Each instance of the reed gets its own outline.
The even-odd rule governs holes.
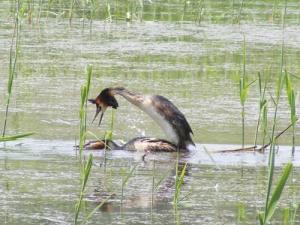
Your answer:
[[[182,186],[184,183],[184,177],[186,173],[186,171],[187,163],[185,163],[180,173],[179,166],[179,151],[177,151],[177,157],[175,167],[175,191],[173,200],[174,216],[174,220],[175,224],[180,224],[180,217],[178,211],[178,205],[180,201],[179,197],[180,197],[181,190]]]
[[[244,0],[241,0],[241,2],[239,10],[237,17],[237,23],[240,25],[241,16],[244,5]]]
[[[12,93],[14,80],[16,75],[16,69],[19,53],[20,32],[19,13],[20,6],[20,2],[21,1],[17,0],[16,5],[16,9],[14,25],[14,29],[11,41],[11,44],[9,54],[9,62],[8,81],[7,90],[6,101],[6,105],[4,122],[2,134],[2,137],[4,137],[6,132],[8,114],[10,101]]]
[[[199,26],[201,23],[204,10],[204,0],[200,0],[199,4],[198,5],[198,11],[195,21]]]
[[[76,0],[71,0],[70,8],[69,13],[69,26],[73,25],[72,24],[73,15],[74,11],[73,13],[74,9]]]
[[[114,127],[115,113],[116,110],[113,109],[111,115],[111,117],[110,130],[107,130],[105,133],[105,140],[113,140],[113,131]]]
[[[252,81],[251,83],[247,84],[246,71],[246,42],[245,37],[244,35],[243,42],[243,71],[241,75],[240,74],[239,89],[240,101],[242,108],[241,116],[242,118],[242,148],[244,148],[245,142],[245,103],[248,95],[249,89],[249,87],[257,80]]]
[[[128,174],[124,173],[121,173],[122,177],[121,182],[121,207],[122,209],[124,194],[124,189],[126,186],[129,180],[133,175],[133,174],[135,171],[138,165],[139,164],[135,164],[131,169]]]
[[[106,19],[107,21],[112,22],[112,19],[111,8],[109,0],[106,0],[106,5],[107,15],[108,15]]]
[[[283,191],[285,185],[291,173],[293,167],[292,163],[288,163],[283,170],[282,175],[281,175],[277,184],[275,187],[269,202],[268,200],[268,202],[264,212],[260,212],[259,215],[259,220],[261,225],[263,225],[268,224],[274,214],[275,211],[277,207],[278,203]]]
[[[175,192],[173,200],[173,202],[176,209],[178,205],[180,199],[179,199],[181,191],[182,186],[184,182],[184,179],[186,172],[187,163],[185,163],[180,173],[179,174],[179,169],[178,167],[179,165],[177,160],[176,166],[176,170],[175,187]]]
[[[31,133],[26,133],[17,135],[13,135],[9,136],[0,137],[0,142],[14,141],[15,140],[26,137],[30,136],[34,134],[33,132],[29,132]]]
[[[283,218],[282,225],[289,225],[289,223],[290,213],[289,208],[285,208],[284,210],[283,208]]]
[[[259,111],[257,123],[255,135],[254,146],[257,146],[258,131],[261,123],[262,117],[263,115],[263,118],[267,116],[266,112],[267,102],[266,97],[265,99],[265,94],[267,85],[267,81],[266,80],[263,88],[262,85],[262,80],[261,75],[262,74],[258,73],[258,79],[259,93],[260,97],[259,106]],[[265,131],[267,131],[267,126],[268,125],[264,126],[264,137],[263,141],[265,138]],[[267,120],[263,120],[266,122],[267,122]]]
[[[110,195],[106,198],[91,211],[85,218],[82,222],[81,225],[82,225],[86,224],[89,220],[102,206],[109,201],[109,199],[114,195],[112,194]]]
[[[262,146],[265,146],[265,141],[268,134],[268,105],[267,103],[263,106],[262,111],[262,118],[261,125],[263,132]],[[261,150],[263,151],[266,149],[264,148]]]
[[[93,158],[92,154],[90,154],[87,162],[85,162],[82,156],[83,154],[83,148],[86,138],[86,113],[87,101],[90,87],[92,72],[92,66],[88,65],[86,69],[87,73],[87,79],[86,84],[81,87],[81,97],[79,115],[80,122],[79,135],[79,154],[80,174],[80,178],[81,186],[80,191],[79,198],[75,205],[75,214],[74,223],[75,225],[78,223],[78,219],[83,202],[83,198],[88,179],[89,178],[93,162]]]
[[[282,40],[281,51],[281,62],[280,67],[279,76],[277,80],[277,84],[275,96],[274,100],[275,108],[273,119],[272,133],[271,136],[269,156],[268,169],[268,181],[267,192],[265,201],[265,205],[264,212],[259,212],[259,220],[261,225],[268,224],[274,213],[283,190],[287,180],[292,170],[292,164],[288,163],[284,169],[279,181],[275,188],[271,196],[271,190],[273,182],[274,175],[275,159],[275,138],[276,140],[275,134],[279,101],[280,99],[284,81],[283,65],[284,61],[284,36],[283,36]],[[287,1],[285,1],[285,6],[282,25],[283,35],[284,35],[284,29]]]
[[[188,5],[187,0],[184,0],[184,3],[181,17],[181,22],[183,22],[185,18],[184,18],[186,13],[187,5],[187,3]]]
[[[78,221],[78,217],[80,212],[81,206],[83,202],[83,198],[87,182],[90,175],[93,160],[93,156],[94,155],[90,154],[87,162],[85,166],[84,164],[81,171],[81,187],[80,192],[79,199],[75,206],[75,219],[74,221],[75,225],[76,225]]]
[[[246,224],[246,216],[245,205],[241,203],[239,203],[238,206],[238,212],[237,223],[236,223],[237,225]]]
[[[295,225],[296,223],[296,218],[297,212],[300,207],[300,204],[296,204],[295,207],[294,205],[292,210],[290,210],[289,217],[289,225]]]
[[[286,91],[287,95],[290,109],[290,118],[292,126],[292,134],[293,132],[292,141],[292,156],[294,156],[295,148],[295,128],[298,118],[296,114],[296,96],[292,83],[292,81],[289,74],[285,70]]]

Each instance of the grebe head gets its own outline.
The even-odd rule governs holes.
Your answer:
[[[118,103],[114,96],[113,95],[112,90],[109,88],[105,88],[107,89],[102,90],[100,94],[94,99],[89,99],[89,102],[96,105],[96,112],[92,122],[94,122],[94,121],[100,112],[101,112],[101,114],[99,122],[99,126],[100,126],[104,113],[108,107],[113,107],[111,108],[117,109],[118,105]]]

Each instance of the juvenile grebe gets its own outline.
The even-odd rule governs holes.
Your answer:
[[[154,96],[136,94],[129,91],[122,87],[117,87],[115,88],[107,88],[102,91],[95,99],[89,99],[90,103],[96,104],[96,113],[93,120],[94,121],[98,114],[101,113],[99,124],[100,125],[105,110],[109,107],[118,108],[118,103],[114,96],[116,95],[120,95],[128,101],[142,110],[146,113],[159,125],[169,138],[171,143],[172,143],[181,150],[188,150],[188,145],[195,145],[192,140],[191,135],[193,133],[191,128],[185,117],[174,104],[164,97],[157,95],[152,95]]]
[[[84,147],[85,149],[90,150],[98,149],[102,149],[106,148],[112,150],[126,150],[130,151],[151,152],[157,152],[161,151],[168,152],[176,152],[177,150],[177,146],[165,140],[161,139],[146,137],[137,137],[127,142],[126,144],[122,145],[117,144],[115,141],[109,140],[105,140],[91,141],[85,144]]]

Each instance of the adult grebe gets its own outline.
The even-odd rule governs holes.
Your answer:
[[[122,87],[117,87],[115,88],[107,88],[101,91],[101,93],[94,99],[89,99],[90,103],[96,104],[96,113],[93,120],[93,122],[101,111],[101,114],[99,124],[100,125],[103,115],[108,107],[118,108],[118,103],[114,96],[116,95],[120,95],[125,98],[125,99],[139,108],[149,115],[162,129],[170,139],[170,142],[176,145],[178,149],[183,150],[188,150],[188,145],[195,145],[192,140],[191,135],[193,133],[191,128],[185,117],[174,104],[164,97],[163,96],[155,95],[152,96],[136,94],[129,91]]]
[[[91,141],[85,144],[84,148],[88,150],[102,149],[107,148],[111,150],[124,150],[133,151],[146,152],[144,153],[151,152],[157,152],[161,151],[168,152],[176,152],[177,150],[177,146],[165,140],[161,139],[146,137],[137,137],[127,142],[126,144],[122,145],[117,144],[115,141],[109,140],[103,140]]]

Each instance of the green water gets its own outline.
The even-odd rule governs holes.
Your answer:
[[[76,1],[73,10],[71,25],[69,20],[71,1],[31,1],[21,1],[21,27],[20,52],[9,115],[7,133],[36,132],[31,138],[2,145],[0,151],[0,208],[1,224],[71,224],[74,217],[74,205],[79,193],[79,169],[78,160],[72,146],[78,140],[80,87],[85,81],[85,68],[88,63],[94,65],[90,97],[95,97],[104,87],[123,86],[134,92],[163,95],[175,103],[186,116],[194,132],[194,139],[198,149],[182,159],[190,164],[181,196],[188,196],[179,204],[179,215],[174,216],[173,204],[175,164],[173,155],[163,154],[148,157],[146,163],[141,161],[141,155],[124,152],[109,153],[105,168],[102,152],[94,152],[95,163],[85,196],[88,213],[102,200],[114,192],[114,197],[90,219],[92,224],[236,224],[239,206],[244,205],[246,212],[245,224],[257,224],[256,211],[263,209],[267,174],[266,165],[268,155],[249,153],[212,154],[214,161],[203,151],[203,144],[210,150],[231,148],[230,144],[241,145],[241,108],[239,100],[239,75],[243,68],[243,34],[246,41],[246,74],[249,82],[255,80],[258,72],[271,77],[267,95],[269,102],[269,120],[271,124],[274,110],[271,98],[274,94],[274,82],[279,72],[281,57],[283,1],[242,1],[193,1],[95,1],[94,9],[89,1]],[[126,141],[137,136],[165,137],[158,126],[150,119],[123,99],[117,98],[120,106],[115,115],[114,138]],[[10,44],[13,30],[14,1],[0,1],[0,30],[1,36],[0,81],[0,116],[4,119]],[[296,1],[288,1],[284,38],[285,48],[285,65],[288,72],[299,77],[300,43],[300,4]],[[253,144],[258,112],[259,93],[256,83],[250,89],[246,105],[246,144]],[[299,175],[296,167],[286,189],[279,209],[272,224],[281,224],[283,208],[299,203]],[[287,131],[278,141],[282,145],[277,156],[278,174],[282,165],[290,160],[291,131]],[[95,110],[94,106],[88,106],[88,129],[101,137],[110,126],[111,110],[107,111],[100,129],[94,124],[90,124]],[[278,132],[288,126],[290,117],[286,95],[284,90],[278,113]],[[122,204],[121,199],[122,170],[128,171],[137,163],[137,169],[125,188]],[[153,165],[155,161],[154,177],[155,183],[164,178],[152,197]],[[299,78],[292,77],[295,90],[299,91]],[[298,146],[293,163],[299,167]],[[300,139],[299,124],[296,130],[296,141]],[[125,22],[126,12],[130,12],[129,22]]]

